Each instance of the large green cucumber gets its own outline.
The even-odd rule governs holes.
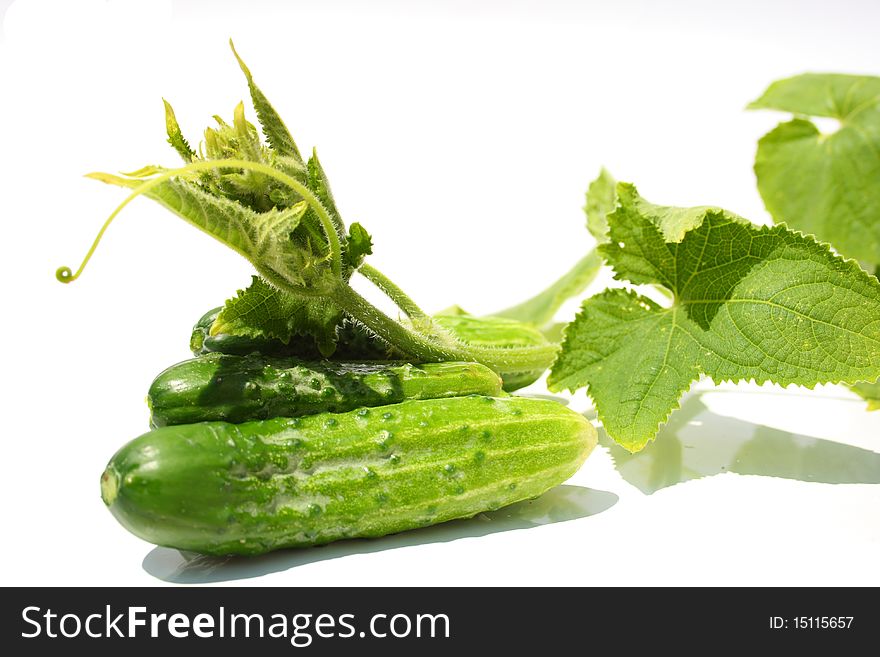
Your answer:
[[[412,400],[379,408],[235,424],[216,422],[159,428],[131,441],[113,456],[101,478],[102,498],[120,523],[135,535],[159,545],[214,555],[253,555],[281,548],[314,545],[345,538],[378,536],[472,515],[536,496],[571,477],[596,444],[596,429],[581,415],[551,400],[471,396],[446,399]]]
[[[287,344],[275,339],[226,334],[210,335],[210,328],[220,311],[219,307],[209,311],[194,325],[190,339],[190,347],[195,356],[215,352],[237,355],[257,353],[272,356],[293,356],[307,360],[318,360],[323,358],[311,336],[296,336]],[[535,327],[515,320],[501,317],[479,317],[465,314],[458,308],[448,310],[435,316],[434,320],[460,340],[474,346],[501,348],[546,345],[549,340]],[[346,320],[339,329],[337,347],[332,360],[385,360],[403,357],[370,335],[367,330]],[[542,375],[547,367],[540,367],[529,370],[510,370],[500,371],[505,391],[512,391],[533,383]]]
[[[214,353],[191,359],[172,366],[157,376],[150,387],[148,397],[152,427],[206,421],[241,422],[282,416],[291,417],[326,412],[341,412],[364,406],[378,406],[410,399],[440,398],[472,394],[495,395],[501,393],[501,379],[491,369],[476,363],[450,362],[416,365],[390,362],[346,363],[331,361],[307,362],[289,358],[276,358],[258,355],[238,356]]]

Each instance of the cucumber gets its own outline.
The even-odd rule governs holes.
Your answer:
[[[206,312],[194,326],[190,339],[190,348],[195,355],[217,352],[234,355],[245,355],[256,353],[272,356],[293,356],[307,360],[318,360],[323,358],[311,336],[297,336],[287,344],[275,339],[221,334],[210,336],[210,328],[220,311],[219,307]],[[500,317],[478,317],[465,314],[456,306],[435,316],[433,320],[464,342],[475,346],[498,347],[536,346],[549,344],[547,338],[534,326],[511,319]],[[358,325],[346,320],[339,328],[337,347],[332,360],[354,360],[359,361],[400,359],[404,356],[388,348]],[[516,390],[534,382],[542,375],[546,368],[541,369],[499,371],[506,391]]]
[[[206,421],[240,422],[283,416],[291,417],[326,412],[341,412],[364,406],[378,406],[410,399],[438,398],[472,394],[495,395],[501,393],[501,380],[496,373],[481,364],[450,362],[417,365],[385,362],[347,363],[330,361],[308,362],[291,359],[256,355],[238,356],[213,353],[178,363],[159,374],[150,387],[147,399],[151,410],[151,427]]]
[[[496,347],[516,347],[546,345],[550,343],[542,332],[532,325],[502,317],[478,317],[459,313],[454,314],[439,314],[434,317],[435,321],[465,343],[475,346]],[[514,369],[498,371],[502,378],[505,391],[513,391],[529,385],[539,379],[547,367],[539,367],[529,370],[520,370]]]
[[[190,339],[190,349],[194,355],[216,352],[237,355],[245,355],[256,352],[268,355],[291,355],[288,346],[278,340],[223,334],[215,336],[210,336],[210,328],[222,308],[218,307],[205,313],[196,323],[193,327]],[[310,354],[302,354],[309,358]],[[313,351],[318,351],[315,347]]]
[[[581,415],[551,400],[473,396],[445,399],[411,400],[378,408],[234,424],[211,422],[160,428],[134,439],[113,456],[101,478],[102,498],[119,522],[138,537],[159,545],[213,555],[254,555],[281,548],[309,546],[347,538],[375,537],[473,515],[539,495],[574,474],[597,443],[596,429]]]
[[[204,314],[193,327],[190,338],[190,349],[195,356],[216,352],[234,355],[248,355],[254,353],[272,356],[292,356],[307,360],[318,360],[323,358],[312,336],[296,335],[288,344],[274,338],[242,336],[227,334],[210,335],[210,329],[223,307],[217,307]],[[338,329],[338,343],[332,358],[338,360],[388,360],[401,356],[352,321],[346,319]]]

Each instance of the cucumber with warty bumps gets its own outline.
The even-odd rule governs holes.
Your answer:
[[[383,362],[347,363],[331,361],[307,362],[289,358],[277,358],[257,355],[239,356],[214,353],[187,360],[170,367],[157,376],[150,387],[147,398],[153,427],[207,421],[241,422],[282,416],[293,417],[324,412],[341,412],[364,406],[378,406],[410,399],[440,398],[472,394],[495,395],[501,393],[501,378],[490,369],[477,363],[444,362],[419,365]]]
[[[596,431],[585,417],[553,401],[513,397],[498,398],[473,396],[444,399],[411,400],[378,408],[242,423],[209,422],[160,428],[131,441],[112,457],[101,479],[102,498],[118,521],[136,536],[159,545],[214,555],[254,555],[281,548],[315,545],[346,538],[375,537],[477,514],[539,495],[573,475],[596,445]]]

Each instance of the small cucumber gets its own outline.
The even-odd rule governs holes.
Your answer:
[[[438,314],[433,319],[439,324],[464,342],[474,346],[504,348],[545,345],[550,344],[543,333],[534,326],[508,318],[487,316],[479,317],[463,314]],[[540,367],[530,370],[499,370],[505,391],[513,391],[529,385],[539,379],[547,367]]]
[[[596,429],[581,415],[551,400],[472,396],[446,399],[412,400],[379,408],[235,424],[214,422],[159,428],[131,441],[113,456],[101,478],[102,498],[118,521],[135,535],[158,545],[215,555],[254,555],[281,548],[315,545],[346,538],[374,537],[473,515],[539,495],[573,475],[596,445]]]
[[[256,352],[268,355],[290,355],[288,346],[280,341],[254,337],[223,334],[215,336],[210,336],[210,328],[222,308],[218,307],[208,311],[196,323],[193,327],[190,339],[190,349],[195,356],[215,352],[237,355],[245,355]],[[313,351],[318,351],[315,347]]]
[[[346,363],[331,361],[307,362],[289,358],[276,358],[256,355],[238,356],[214,353],[202,356],[176,364],[159,374],[150,387],[147,398],[151,411],[151,427],[207,421],[241,422],[282,416],[293,417],[324,412],[341,412],[364,406],[378,406],[410,399],[440,398],[472,394],[495,395],[501,393],[501,381],[498,375],[485,366],[475,363],[444,362],[419,365],[386,362]]]
[[[210,329],[222,308],[217,307],[204,314],[193,327],[190,338],[190,349],[195,356],[216,352],[234,355],[247,355],[255,353],[271,356],[292,356],[307,360],[318,360],[323,358],[313,338],[301,335],[294,336],[288,344],[277,339],[226,334],[210,335]],[[395,358],[399,355],[353,322],[345,319],[338,329],[338,343],[333,358],[337,360],[387,360]]]

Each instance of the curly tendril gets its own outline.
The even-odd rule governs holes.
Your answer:
[[[70,283],[78,278],[90,260],[108,227],[116,217],[132,200],[174,177],[189,173],[222,168],[241,169],[263,174],[292,189],[300,195],[315,212],[318,217],[329,244],[332,270],[335,275],[341,277],[341,245],[333,222],[327,210],[311,190],[298,180],[274,168],[264,164],[240,159],[220,159],[192,162],[180,168],[167,170],[157,176],[144,180],[111,214],[103,224],[77,271],[73,273],[70,267],[63,266],[56,269],[56,279],[63,283]],[[103,174],[87,174],[89,178],[104,179],[108,177]],[[132,182],[136,180],[126,179]]]

